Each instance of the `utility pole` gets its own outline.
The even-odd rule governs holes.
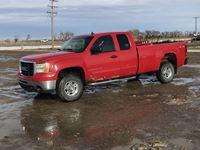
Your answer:
[[[195,20],[195,33],[197,37],[198,31],[198,20],[200,17],[193,17]]]
[[[56,8],[58,7],[54,5],[56,1],[57,2],[59,1],[57,0],[50,0],[50,5],[48,6],[50,9],[50,10],[46,12],[50,15],[51,19],[51,33],[52,47],[52,51],[54,48],[54,40],[55,36],[54,29],[54,18],[57,14]]]

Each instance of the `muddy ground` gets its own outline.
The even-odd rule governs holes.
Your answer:
[[[16,73],[18,60],[21,56],[33,53],[34,52],[0,52],[0,147],[1,150],[27,150],[32,149],[41,150],[46,149],[81,150],[163,150],[197,150],[200,146],[200,58],[200,53],[190,53],[190,62],[187,66],[180,68],[173,82],[169,84],[160,84],[154,76],[143,76],[138,80],[119,82],[98,86],[88,86],[81,100],[71,103],[63,103],[59,101],[56,96],[44,95],[37,95],[37,93],[27,93],[18,86],[15,75]]]

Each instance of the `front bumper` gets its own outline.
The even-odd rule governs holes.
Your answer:
[[[23,89],[30,92],[48,93],[52,93],[55,92],[56,88],[56,80],[45,81],[39,82],[32,81],[21,79],[19,77],[18,82]]]

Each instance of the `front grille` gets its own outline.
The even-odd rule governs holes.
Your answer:
[[[25,76],[29,76],[30,77],[34,75],[34,63],[30,62],[21,62],[21,73]]]

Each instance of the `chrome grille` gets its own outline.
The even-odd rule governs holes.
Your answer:
[[[34,75],[34,63],[32,62],[20,62],[21,73],[25,76],[29,76],[30,77]]]

